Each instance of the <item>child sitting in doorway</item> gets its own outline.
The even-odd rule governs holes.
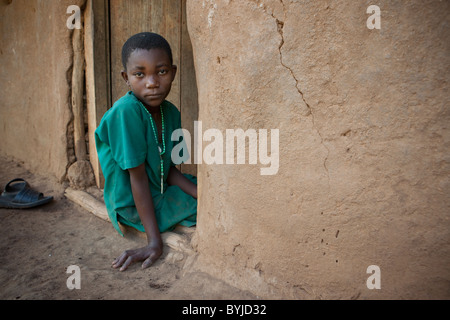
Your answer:
[[[196,224],[197,200],[197,182],[194,176],[183,174],[177,169],[171,159],[172,148],[178,143],[171,140],[171,135],[174,130],[181,128],[180,113],[176,107],[165,99],[169,94],[177,69],[173,62],[170,45],[161,35],[145,32],[134,35],[126,41],[122,49],[123,77],[130,89],[128,93],[114,103],[113,107],[106,112],[95,132],[95,139],[99,160],[105,179],[104,198],[110,220],[117,231],[121,234],[119,223],[135,228],[146,233],[148,245],[142,248],[126,251],[113,261],[112,266],[124,272],[132,262],[144,261],[141,268],[146,268],[155,262],[162,254],[163,245],[160,233],[170,230],[178,224],[190,227]]]

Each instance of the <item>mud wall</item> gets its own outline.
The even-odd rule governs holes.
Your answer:
[[[69,125],[72,116],[70,102],[72,55],[71,30],[67,29],[66,22],[70,15],[66,13],[69,5],[80,5],[83,1],[74,0],[52,1],[24,0],[0,0],[0,28],[1,40],[0,63],[1,67],[0,106],[0,151],[2,155],[10,156],[24,163],[26,167],[41,174],[49,174],[61,180],[65,177],[67,167],[69,163],[70,149],[73,155],[73,144]]]
[[[433,1],[265,1],[187,0],[188,26],[193,45],[199,95],[199,118],[205,131],[211,127],[225,133],[227,129],[279,129],[279,171],[274,175],[260,175],[263,163],[247,164],[199,164],[198,169],[200,197],[196,244],[199,253],[195,267],[266,298],[316,299],[321,298],[449,298],[449,211],[450,136],[448,130],[450,116],[448,88],[450,59],[448,24],[449,1]],[[368,29],[366,22],[371,15],[366,12],[370,4],[377,4],[381,11],[381,29]],[[381,289],[369,289],[367,268],[372,265],[379,266]],[[203,142],[204,149],[211,142]]]

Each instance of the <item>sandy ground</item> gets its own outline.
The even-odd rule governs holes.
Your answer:
[[[141,237],[122,238],[114,229],[110,223],[100,219],[65,198],[64,191],[67,186],[58,183],[50,178],[28,172],[21,164],[0,156],[0,188],[2,192],[7,183],[14,178],[23,178],[35,189],[55,198],[51,203],[32,209],[18,210],[0,209],[1,228],[0,239],[0,299],[16,300],[21,299],[145,299],[177,300],[192,299],[257,299],[257,297],[232,287],[204,273],[191,271],[184,267],[186,259],[179,261],[170,258],[171,249],[165,246],[164,255],[150,268],[142,270],[139,264],[134,264],[123,273],[110,267],[112,260],[126,249],[136,248],[145,244],[145,239]],[[76,265],[80,268],[81,278],[81,289],[68,290],[66,283],[71,274],[65,273],[70,265]]]

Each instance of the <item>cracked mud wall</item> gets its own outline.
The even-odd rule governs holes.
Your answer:
[[[10,156],[22,162],[29,169],[43,175],[48,174],[62,181],[65,177],[70,155],[73,151],[73,139],[69,125],[72,117],[70,102],[73,53],[71,39],[72,30],[67,29],[66,22],[70,15],[66,13],[68,5],[81,5],[85,0],[44,1],[30,0],[0,0],[0,31],[1,35],[0,62],[1,66],[0,107],[0,151],[2,155]]]
[[[261,165],[198,165],[200,199],[196,243],[199,254],[195,266],[234,285],[267,298],[315,299],[320,298],[449,298],[450,282],[449,220],[450,202],[448,194],[450,169],[448,124],[450,119],[448,88],[450,59],[448,24],[449,3],[444,1],[282,1],[187,1],[188,26],[193,45],[199,95],[199,117],[204,129],[279,129],[280,168],[275,176],[260,176]],[[375,264],[381,269],[381,290],[369,290],[366,285],[367,267]],[[367,29],[367,6],[377,4],[381,10],[381,29]]]

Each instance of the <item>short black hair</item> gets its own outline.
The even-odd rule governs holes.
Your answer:
[[[173,64],[172,50],[168,42],[165,38],[158,34],[150,32],[143,32],[134,35],[128,39],[125,43],[122,48],[122,63],[125,71],[127,64],[128,60],[132,52],[137,49],[143,49],[147,50],[154,49],[163,49],[167,53],[170,60],[171,64]]]

